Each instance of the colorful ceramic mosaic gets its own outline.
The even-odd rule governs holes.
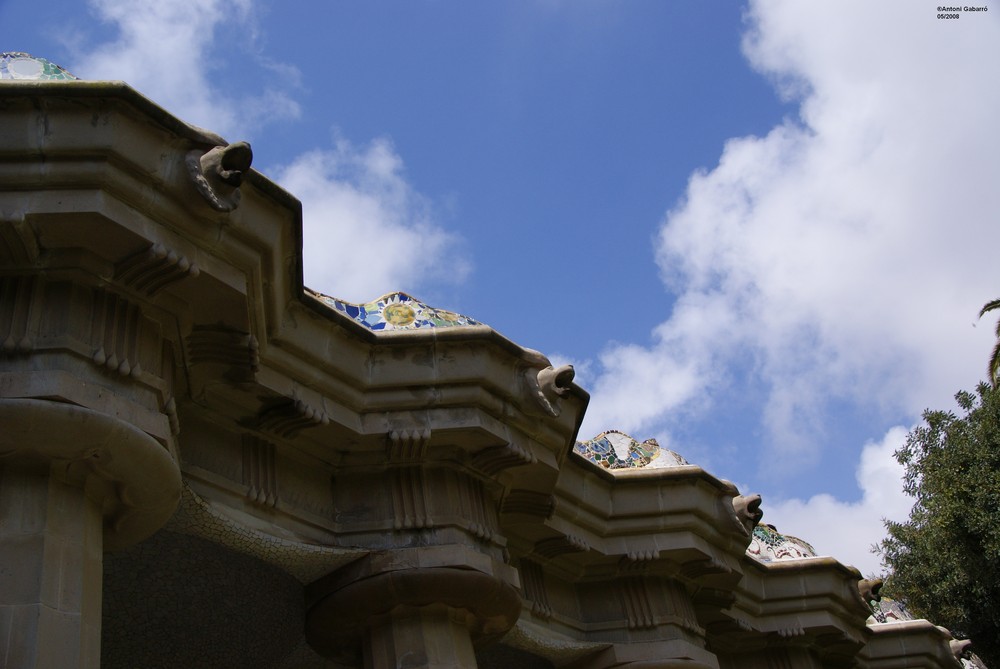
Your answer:
[[[428,306],[411,296],[401,292],[390,293],[370,302],[362,304],[351,303],[318,293],[310,291],[320,301],[373,331],[410,330],[446,327],[480,325],[481,323],[469,317],[453,312]]]
[[[751,542],[746,551],[747,555],[763,562],[767,562],[803,558],[816,557],[816,551],[810,544],[796,537],[779,533],[772,525],[758,524],[754,529]]]
[[[1,52],[0,57],[0,79],[7,80],[77,80],[78,78],[68,72],[63,68],[43,58],[35,57],[23,52]]]
[[[879,602],[871,602],[873,613],[868,622],[882,623],[914,620],[914,618],[902,603],[887,597],[882,597]]]
[[[574,449],[578,453],[603,468],[613,470],[631,468],[660,468],[689,464],[681,456],[667,449],[661,448],[654,438],[640,443],[630,436],[617,430],[610,430],[602,433],[589,441],[576,443]]]

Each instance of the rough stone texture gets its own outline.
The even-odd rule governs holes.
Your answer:
[[[100,654],[101,560],[100,507],[87,497],[82,487],[72,484],[44,466],[33,469],[8,466],[0,468],[0,666],[10,669],[34,667],[98,667]]]
[[[277,665],[293,652],[303,637],[304,604],[301,584],[283,571],[200,538],[163,530],[141,544],[105,557],[105,572],[102,667],[123,669],[239,667],[268,669]]]

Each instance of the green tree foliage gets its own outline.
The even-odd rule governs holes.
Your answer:
[[[995,388],[1000,380],[1000,320],[997,321],[996,332],[997,340],[988,363],[988,378]],[[1000,309],[1000,298],[986,303],[982,308],[979,314],[980,318],[987,313],[996,310]]]
[[[915,428],[895,456],[905,467],[905,489],[916,501],[907,523],[886,522],[888,536],[878,547],[885,565],[891,569],[882,592],[906,604],[912,613],[950,629],[956,637],[973,639],[973,650],[990,666],[1000,666],[1000,389],[982,382],[974,393],[962,391],[955,396],[963,415],[942,411],[925,411],[923,424]]]

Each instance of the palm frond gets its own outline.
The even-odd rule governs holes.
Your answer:
[[[1000,298],[988,302],[983,306],[979,313],[979,318],[980,318],[987,313],[995,310],[1000,309]]]
[[[988,366],[988,379],[994,388],[998,386],[998,382],[1000,382],[1000,340],[998,340],[992,352]]]

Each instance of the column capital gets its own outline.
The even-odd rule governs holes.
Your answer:
[[[56,465],[70,481],[85,484],[90,493],[99,495],[104,517],[104,547],[107,551],[136,543],[159,529],[172,515],[180,498],[181,478],[176,458],[165,446],[144,431],[116,417],[68,403],[40,399],[0,398],[0,466],[44,464]]]
[[[422,615],[427,609],[449,609],[452,620],[458,620],[466,628],[473,644],[499,638],[515,624],[521,610],[517,573],[513,568],[464,546],[455,545],[400,549],[372,554],[307,586],[307,608],[306,635],[311,646],[326,656],[352,655],[356,658],[365,634],[396,619]]]

